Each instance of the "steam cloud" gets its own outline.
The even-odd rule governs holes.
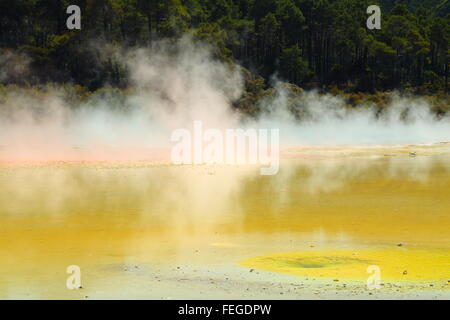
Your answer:
[[[162,41],[150,49],[139,49],[116,53],[123,64],[127,66],[132,85],[128,93],[120,97],[101,95],[93,95],[86,101],[70,102],[71,91],[60,87],[50,86],[36,90],[9,89],[0,96],[0,161],[31,161],[146,160],[167,159],[171,132],[180,127],[190,128],[194,120],[202,120],[205,127],[221,129],[232,128],[254,128],[279,129],[283,148],[317,145],[338,145],[432,143],[450,140],[449,116],[437,119],[425,99],[395,97],[384,113],[379,115],[376,108],[365,106],[348,109],[343,98],[310,92],[295,95],[282,85],[275,85],[276,95],[257,102],[263,111],[258,119],[250,119],[235,111],[230,105],[243,94],[244,80],[239,68],[213,58],[211,47],[194,42],[189,36],[174,44]],[[2,72],[2,81],[16,71],[26,75],[26,58],[23,65],[17,65]],[[302,115],[300,119],[294,117],[289,107],[293,102]],[[11,59],[9,52],[7,58],[4,53],[0,60]]]

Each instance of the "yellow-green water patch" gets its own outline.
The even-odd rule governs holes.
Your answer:
[[[241,265],[262,270],[277,272],[307,277],[318,277],[338,279],[368,279],[368,266],[378,266],[381,278],[385,280],[426,281],[437,281],[445,283],[450,279],[450,249],[424,248],[401,248],[370,249],[358,250],[320,250],[297,252],[276,253],[255,257],[248,258],[240,262]]]

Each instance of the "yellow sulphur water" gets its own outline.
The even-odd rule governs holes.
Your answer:
[[[400,248],[394,248],[351,250],[316,250],[297,252],[276,253],[249,258],[241,261],[242,265],[253,268],[307,277],[320,277],[338,279],[367,279],[369,266],[378,266],[381,278],[385,280],[400,281],[398,280],[412,281],[431,280],[445,282],[450,279],[450,249],[418,248]]]
[[[314,278],[368,279],[367,267],[379,265],[382,279],[411,281],[412,287],[419,281],[438,282],[449,288],[450,272],[450,156],[427,148],[406,147],[399,150],[392,148],[375,151],[347,150],[320,153],[304,151],[309,157],[280,162],[280,172],[273,176],[260,176],[258,168],[223,166],[180,166],[139,164],[65,164],[0,166],[0,299],[22,297],[45,298],[74,298],[74,292],[66,289],[67,267],[76,264],[82,269],[84,288],[77,298],[96,294],[96,298],[114,298],[126,293],[126,297],[146,297],[147,287],[141,285],[142,279],[151,279],[155,269],[172,276],[177,266],[207,267],[227,277],[221,268],[235,267],[238,262],[248,267]],[[141,266],[147,273],[139,279],[139,286],[131,287],[121,266],[130,264]],[[210,278],[210,274],[198,272],[195,276]],[[418,157],[409,157],[408,151],[417,152]]]

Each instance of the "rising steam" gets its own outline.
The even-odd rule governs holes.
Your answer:
[[[202,120],[206,127],[221,129],[243,127],[252,128],[279,129],[283,148],[317,145],[339,145],[430,143],[450,140],[449,117],[437,118],[426,100],[414,97],[408,98],[394,97],[383,113],[373,106],[358,106],[350,110],[341,97],[310,92],[295,94],[283,85],[275,85],[275,95],[257,102],[262,111],[258,119],[249,119],[234,110],[231,104],[243,94],[244,81],[239,67],[215,59],[209,47],[186,37],[175,44],[161,41],[151,49],[141,49],[116,51],[116,57],[128,70],[131,88],[124,93],[91,95],[87,100],[73,101],[71,89],[53,86],[36,89],[8,88],[0,97],[0,161],[33,160],[47,161],[130,160],[167,160],[171,131],[183,127],[190,128],[194,120]],[[16,65],[1,73],[0,80],[11,76],[16,71],[26,75],[26,58],[23,66]],[[292,105],[297,113],[296,117],[292,111]],[[3,56],[0,61],[11,58]]]

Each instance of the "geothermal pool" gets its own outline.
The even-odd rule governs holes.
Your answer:
[[[317,148],[285,151],[278,175],[260,176],[258,167],[234,166],[176,166],[143,162],[123,163],[75,163],[63,162],[31,163],[3,162],[0,167],[0,298],[112,299],[283,298],[421,298],[450,298],[450,149],[448,144],[414,146]],[[82,286],[78,291],[66,289],[67,269],[70,265],[80,266]],[[371,264],[380,267],[381,289],[367,290],[368,268]]]

